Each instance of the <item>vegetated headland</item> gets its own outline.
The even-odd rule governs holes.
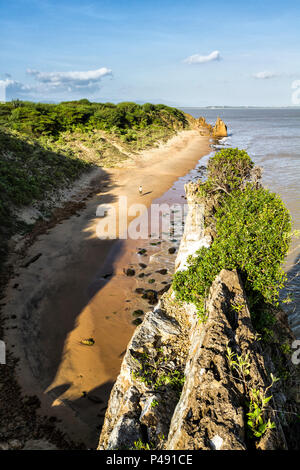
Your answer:
[[[293,336],[289,327],[286,315],[279,305],[279,292],[287,278],[281,267],[291,239],[291,218],[280,197],[266,189],[260,183],[261,169],[255,167],[248,154],[242,150],[228,148],[217,152],[208,162],[206,179],[185,185],[190,208],[176,262],[176,270],[171,287],[137,328],[128,346],[118,378],[112,390],[99,442],[99,450],[127,449],[144,450],[282,450],[299,448],[299,366],[291,360]]]
[[[194,129],[200,129],[203,123],[177,109],[166,106],[147,103],[143,105],[127,102],[116,105],[111,103],[90,103],[86,98],[78,101],[64,102],[57,104],[48,104],[24,102],[18,100],[0,104],[0,146],[1,154],[0,183],[1,187],[0,206],[1,236],[26,229],[31,216],[25,217],[25,226],[22,228],[22,218],[15,214],[17,209],[34,205],[42,218],[49,216],[57,203],[59,191],[68,188],[74,187],[74,183],[80,176],[97,167],[108,168],[122,165],[128,167],[138,158],[141,151],[155,147],[169,139],[180,131]],[[1,242],[0,260],[5,257],[6,250]],[[213,129],[210,125],[206,125],[204,133]],[[33,219],[38,216],[33,214]]]
[[[140,183],[151,189],[143,195],[143,203],[149,206],[152,200],[162,195],[177,178],[192,169],[201,156],[210,152],[210,137],[224,134],[225,128],[220,121],[214,128],[175,109],[162,105],[123,103],[118,105],[95,103],[83,100],[52,105],[16,101],[0,105],[0,175],[1,265],[2,308],[0,337],[5,339],[7,348],[7,364],[1,367],[1,440],[4,448],[28,448],[34,446],[66,448],[82,446],[77,439],[83,429],[70,418],[70,426],[77,436],[64,436],[55,425],[62,420],[68,421],[73,406],[84,407],[90,417],[95,415],[95,401],[90,401],[90,409],[79,399],[86,389],[94,388],[102,374],[103,394],[108,397],[112,375],[107,368],[109,363],[115,380],[121,359],[120,354],[127,344],[133,329],[130,320],[120,322],[119,329],[110,325],[119,335],[115,359],[100,355],[97,347],[82,349],[78,340],[89,331],[103,305],[91,285],[103,267],[109,253],[113,253],[111,264],[120,248],[117,240],[105,241],[96,238],[96,207],[101,202],[117,203],[119,195],[126,195],[130,204],[139,200],[137,190]],[[95,429],[85,426],[93,441],[97,440]],[[84,366],[88,371],[83,377],[80,372]],[[65,397],[53,406],[59,396]],[[99,329],[103,339],[108,336]]]
[[[55,190],[70,186],[78,177],[94,166],[105,167],[115,166],[131,158],[140,150],[151,147],[161,140],[165,141],[179,130],[188,129],[189,124],[183,112],[163,105],[154,105],[148,104],[141,106],[131,103],[111,104],[91,103],[87,100],[76,101],[57,104],[38,104],[30,102],[14,101],[0,105],[1,147],[1,197],[0,214],[2,226],[13,222],[12,208],[28,205],[39,200],[48,199]]]

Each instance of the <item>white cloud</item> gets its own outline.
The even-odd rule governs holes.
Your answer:
[[[291,87],[294,91],[295,90],[292,94],[292,100],[291,100],[293,105],[300,105],[300,80],[294,80],[292,83]]]
[[[269,79],[277,77],[278,75],[272,72],[268,71],[264,71],[260,72],[253,74],[253,77],[257,79]]]
[[[15,97],[16,95],[23,96],[29,93],[33,90],[33,87],[29,85],[26,85],[13,79],[7,78],[4,80],[0,80],[0,101],[5,101],[9,97]]]
[[[221,60],[221,56],[219,51],[214,51],[207,55],[202,55],[198,54],[192,55],[188,57],[184,60],[184,63],[193,64],[198,64],[205,63],[218,60]]]
[[[7,78],[4,80],[0,80],[0,86],[6,88],[12,88],[16,89],[20,91],[26,91],[30,89],[31,89],[30,85],[25,85],[20,82],[17,81],[12,79]]]
[[[103,67],[95,70],[85,71],[55,72],[41,72],[37,70],[28,69],[27,73],[35,79],[37,83],[33,84],[24,84],[15,80],[8,74],[4,74],[5,79],[0,80],[0,101],[4,101],[8,99],[23,98],[29,95],[35,99],[41,96],[45,97],[49,94],[65,94],[65,92],[71,93],[92,94],[100,89],[100,83],[103,77],[112,75],[112,71],[105,67]]]
[[[36,70],[28,69],[27,73],[32,76],[42,85],[43,85],[49,89],[58,89],[72,91],[86,89],[90,90],[99,88],[101,79],[106,76],[112,75],[112,71],[105,67],[103,67],[96,70],[84,71],[56,72],[41,72]]]

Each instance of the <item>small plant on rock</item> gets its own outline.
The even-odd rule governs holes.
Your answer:
[[[272,387],[274,383],[280,380],[271,374],[271,384],[264,390],[252,388],[249,394],[250,395],[249,412],[247,413],[248,419],[247,423],[253,436],[257,438],[261,437],[268,429],[272,429],[276,428],[275,423],[271,422],[270,418],[266,419],[267,410],[269,401],[272,399],[272,395],[268,396],[267,395],[268,390]]]
[[[271,422],[270,418],[267,419],[268,404],[273,395],[267,396],[268,391],[278,379],[271,374],[271,384],[264,390],[256,388],[251,388],[249,391],[246,379],[250,374],[250,368],[251,364],[249,360],[249,353],[245,354],[244,356],[234,353],[228,345],[226,355],[230,369],[235,370],[238,374],[238,379],[243,383],[245,392],[248,398],[248,404],[249,410],[247,414],[248,419],[247,424],[253,437],[258,438],[262,436],[268,429],[272,429],[276,427],[274,422]]]
[[[250,392],[250,397],[249,412],[247,413],[248,419],[247,423],[254,437],[258,438],[262,436],[268,429],[272,429],[276,427],[274,422],[271,422],[269,418],[266,422],[264,417],[268,402],[272,399],[272,395],[266,397],[264,392],[260,390],[252,388]]]

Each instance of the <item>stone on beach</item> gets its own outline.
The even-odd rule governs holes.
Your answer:
[[[125,274],[128,276],[134,276],[135,274],[135,270],[131,268],[127,268],[125,271]]]
[[[215,125],[212,132],[213,137],[227,137],[227,127],[226,125],[220,117],[218,117]]]

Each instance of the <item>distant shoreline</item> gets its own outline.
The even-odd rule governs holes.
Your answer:
[[[177,106],[177,108],[182,110],[185,109],[209,109],[213,110],[218,109],[263,109],[261,110],[268,109],[300,109],[300,106],[270,106],[266,107],[262,106]]]

